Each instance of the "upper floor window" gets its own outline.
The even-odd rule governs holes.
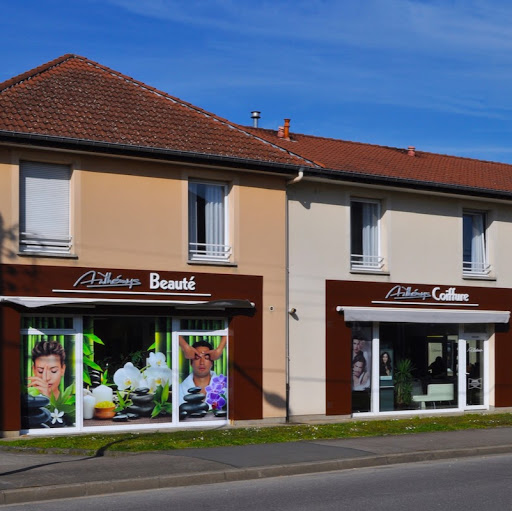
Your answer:
[[[379,244],[380,242],[379,225],[380,213],[380,203],[376,201],[358,200],[351,200],[351,269],[356,270],[381,270],[383,265],[383,257],[381,257]]]
[[[188,202],[189,208],[189,260],[228,261],[231,255],[231,248],[229,244],[227,226],[227,185],[190,181]]]
[[[24,161],[20,163],[20,252],[31,252],[55,254],[69,254],[71,246],[70,225],[70,184],[71,170],[69,166],[63,165]]]
[[[486,215],[482,212],[463,212],[463,274],[475,276],[487,276],[490,272],[490,266],[487,259],[486,224]]]

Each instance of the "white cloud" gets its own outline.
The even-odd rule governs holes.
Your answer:
[[[389,49],[405,51],[443,52],[472,51],[479,53],[493,51],[504,53],[512,47],[509,27],[512,20],[512,5],[501,1],[487,2],[476,0],[434,0],[430,1],[410,0],[367,0],[359,2],[332,0],[301,0],[289,1],[261,0],[257,2],[249,0],[149,0],[108,0],[110,3],[139,15],[248,36],[263,36],[267,39],[294,41],[314,41],[319,44],[341,43],[362,48]]]

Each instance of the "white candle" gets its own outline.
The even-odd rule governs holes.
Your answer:
[[[105,401],[113,401],[113,392],[111,388],[107,386],[103,385],[100,385],[92,390],[93,395],[97,403]]]
[[[92,419],[94,414],[94,409],[96,402],[96,400],[94,396],[90,395],[85,395],[83,398],[83,418],[86,419]]]

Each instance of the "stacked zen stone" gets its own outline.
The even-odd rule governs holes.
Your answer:
[[[202,388],[196,387],[188,388],[188,393],[183,398],[185,402],[179,406],[179,417],[181,421],[187,418],[201,418],[205,416],[209,408],[208,404],[204,402],[206,395],[200,392]]]
[[[91,388],[99,387],[98,386],[102,384],[101,383],[101,372],[97,370],[91,369],[89,367],[89,374],[91,381]]]
[[[50,399],[43,395],[31,396],[33,395],[24,395],[26,406],[25,413],[22,418],[22,423],[29,428],[48,427],[48,422],[51,417],[51,412],[45,407],[50,403]]]
[[[154,401],[153,403],[154,394],[149,392],[150,388],[142,387],[134,390],[129,396],[133,404],[126,408],[126,413],[118,413],[112,420],[116,422],[125,422],[129,420],[137,419],[140,417],[150,417],[154,407]]]

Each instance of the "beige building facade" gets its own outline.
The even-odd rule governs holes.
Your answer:
[[[288,188],[289,254],[289,308],[295,312],[289,317],[290,353],[290,416],[299,419],[310,416],[343,415],[361,416],[390,413],[431,413],[435,406],[438,412],[510,405],[510,383],[507,376],[496,385],[506,371],[501,365],[496,371],[495,363],[508,355],[502,351],[509,334],[501,334],[499,351],[495,349],[496,330],[503,332],[502,322],[508,322],[511,296],[509,292],[512,282],[505,254],[511,254],[511,204],[505,200],[419,190],[304,178]],[[464,349],[485,357],[481,371],[474,379],[485,381],[479,401],[472,404],[466,375],[465,352],[448,353],[452,367],[442,382],[431,379],[427,369],[434,361],[435,347],[446,356],[448,350],[457,350],[463,343]],[[396,376],[383,376],[379,364],[381,354],[394,351],[393,372],[400,357],[414,358],[413,380],[415,401],[403,409],[392,403]],[[374,254],[379,260],[369,260],[365,268],[354,256],[354,232],[359,228],[354,219],[360,203],[376,205],[377,210]],[[485,216],[485,271],[470,273],[464,265],[464,223],[473,212]],[[352,339],[354,330],[366,332],[364,343],[368,377],[366,389],[354,390]],[[426,397],[428,385],[449,385],[454,393],[445,401],[429,401]],[[470,297],[469,302],[443,302],[434,300],[449,289],[464,290]],[[400,288],[426,293],[420,300],[412,296],[392,300],[393,290]],[[412,330],[398,346],[387,332],[392,327]],[[410,349],[403,346],[408,342],[422,343],[421,347]],[[489,308],[498,311],[499,319],[484,311]],[[355,404],[361,394],[365,394],[365,405]],[[467,319],[461,319],[454,311],[465,311]],[[419,311],[426,314],[425,319],[418,318]],[[474,345],[472,339],[479,339],[478,346]],[[384,397],[385,389],[388,393],[387,404]],[[415,323],[422,326],[413,331]]]
[[[60,427],[62,431],[196,426],[248,421],[285,422],[286,413],[286,182],[296,174],[298,158],[254,137],[236,126],[81,57],[66,56],[1,85],[0,101],[9,114],[0,128],[0,204],[1,236],[0,283],[2,394],[0,401],[1,431],[8,436],[26,431],[42,434]],[[52,108],[59,108],[61,122],[37,123],[33,116],[54,119],[45,99],[54,93]],[[84,82],[78,99],[71,85],[76,78]],[[70,89],[62,93],[62,81],[70,79]],[[21,393],[13,392],[12,382],[21,384]],[[75,119],[75,104],[84,105]],[[114,102],[116,116],[107,113]],[[110,408],[103,417],[99,408]],[[37,105],[30,114],[31,100]],[[95,115],[103,124],[92,122]]]

